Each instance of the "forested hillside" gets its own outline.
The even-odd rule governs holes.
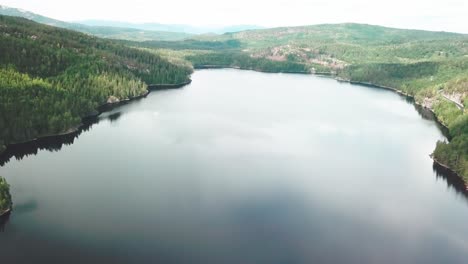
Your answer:
[[[172,32],[161,30],[148,30],[129,27],[117,26],[92,26],[76,23],[71,23],[58,20],[47,17],[27,11],[15,8],[8,7],[0,5],[0,15],[21,17],[40,23],[53,26],[74,30],[85,33],[104,38],[129,40],[138,41],[161,40],[180,40],[188,38],[192,35],[191,34],[180,32]]]
[[[1,99],[0,126],[5,128],[0,133],[0,146],[22,141],[43,135],[59,133],[79,124],[80,118],[92,112],[111,97],[120,100],[142,94],[146,91],[146,84],[185,82],[191,72],[191,64],[196,68],[217,67],[231,67],[271,72],[325,73],[342,80],[395,88],[415,98],[417,102],[433,111],[437,117],[450,131],[451,143],[439,142],[434,153],[435,159],[453,169],[468,180],[468,116],[466,108],[468,103],[468,35],[442,32],[397,29],[358,24],[342,24],[256,30],[207,36],[199,36],[184,41],[147,41],[141,42],[104,40],[75,32],[42,25],[23,19],[0,16],[0,68],[2,95]]]
[[[39,24],[23,18],[0,16],[0,152],[9,144],[30,140],[42,136],[66,132],[80,124],[81,118],[94,112],[98,106],[107,102],[123,100],[147,93],[147,84],[174,84],[188,81],[192,68],[182,65],[176,65],[157,55],[128,47],[112,42],[72,31]]]
[[[272,72],[301,72],[326,74],[345,80],[395,88],[415,98],[417,102],[434,111],[438,119],[450,129],[451,143],[438,142],[434,155],[437,160],[452,168],[468,180],[468,116],[466,108],[468,104],[468,35],[453,33],[398,29],[359,24],[335,24],[245,31],[214,36],[199,36],[190,40],[171,42],[156,41],[126,44],[146,49],[152,49],[159,54],[169,54],[189,61],[196,67],[231,67]]]
[[[256,25],[244,25],[218,26],[198,26],[179,24],[172,24],[150,23],[134,23],[118,21],[106,20],[83,20],[78,23],[90,26],[116,27],[123,28],[133,28],[141,30],[155,31],[178,32],[183,32],[196,35],[199,34],[222,34],[228,32],[238,32],[247,30],[258,29],[264,28]]]

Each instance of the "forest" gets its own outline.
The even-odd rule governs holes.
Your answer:
[[[66,132],[80,125],[82,118],[93,113],[112,96],[120,100],[131,98],[146,93],[148,84],[173,84],[186,82],[194,68],[213,68],[228,67],[268,72],[313,73],[326,74],[341,80],[364,83],[395,88],[415,98],[416,102],[432,110],[440,122],[450,129],[450,142],[439,142],[433,154],[435,159],[453,169],[468,180],[468,119],[466,110],[468,90],[468,36],[463,34],[396,29],[377,26],[354,24],[342,24],[254,30],[216,35],[202,35],[179,41],[146,41],[106,40],[76,32],[44,25],[20,18],[0,16],[0,128],[0,152],[9,144],[30,140],[42,136]],[[446,97],[455,95],[464,106],[461,110]]]
[[[12,201],[10,193],[10,187],[9,185],[4,178],[0,176],[0,215],[4,212],[12,207]]]
[[[433,155],[436,160],[454,170],[468,182],[468,115],[466,109],[468,102],[468,35],[452,33],[388,28],[379,26],[346,23],[342,24],[278,28],[230,33],[220,35],[196,36],[189,40],[171,42],[163,41],[126,42],[127,45],[151,51],[164,57],[176,57],[192,64],[195,68],[218,67],[229,67],[269,72],[286,72],[327,74],[341,80],[395,88],[415,98],[416,102],[432,110],[443,125],[450,129],[450,142],[438,142]],[[464,108],[460,109],[452,102],[446,99],[447,96],[457,96]]]
[[[35,138],[66,132],[79,126],[82,118],[95,113],[98,106],[106,103],[111,96],[120,100],[124,100],[147,93],[147,85],[156,84],[174,84],[187,82],[193,69],[185,65],[176,65],[155,54],[122,45],[113,41],[101,39],[69,30],[39,24],[23,18],[0,16],[0,153],[7,145],[31,140]]]

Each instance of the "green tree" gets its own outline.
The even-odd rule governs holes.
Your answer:
[[[10,187],[9,185],[3,177],[0,177],[0,213],[1,213],[11,208],[12,206],[12,202],[10,192]]]

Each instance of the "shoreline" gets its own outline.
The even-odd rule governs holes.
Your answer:
[[[218,69],[230,69],[245,70],[257,72],[266,73],[278,73],[297,74],[306,74],[304,75],[311,74],[311,73],[307,71],[270,71],[252,68],[248,68],[235,66],[230,66],[210,65],[198,65],[193,68],[196,70]],[[316,74],[319,75],[321,74],[325,76],[326,75],[331,75],[328,73],[320,72]]]
[[[443,167],[443,168],[451,173],[461,179],[461,180],[464,184],[465,190],[468,191],[468,184],[463,177],[462,177],[451,168],[445,164],[439,161],[436,158],[435,159],[431,153],[430,157],[433,161],[435,165],[436,164],[439,166]]]
[[[183,87],[191,83],[191,78],[188,81],[176,84],[154,84],[148,85],[147,91],[143,94],[117,102],[111,103],[106,103],[98,106],[95,113],[86,116],[82,118],[81,124],[62,133],[41,136],[31,140],[6,145],[6,149],[0,150],[0,157],[6,152],[10,146],[32,143],[41,140],[69,136],[75,134],[88,125],[101,114],[114,108],[145,97],[153,91],[175,89]],[[352,84],[378,88],[392,91],[398,94],[411,99],[413,104],[428,110],[433,114],[434,120],[438,125],[440,125],[449,131],[449,128],[442,122],[438,118],[433,110],[419,103],[415,99],[415,97],[396,88],[367,82],[353,81],[339,77],[335,74],[318,72],[314,73],[310,72],[293,72],[281,71],[277,72],[273,71],[263,71],[250,68],[246,68],[230,66],[206,65],[198,65],[193,67],[197,70],[216,69],[227,69],[246,70],[264,73],[288,73],[311,75],[333,79],[339,82],[344,82]],[[431,152],[430,155],[434,162],[443,167],[448,169],[465,182],[465,186],[468,184],[462,176],[446,165],[436,160]],[[447,138],[450,142],[450,137],[444,134]]]
[[[154,84],[148,85],[148,91],[154,91],[170,89],[174,89],[181,88],[187,85],[192,83],[192,80],[190,79],[187,81],[182,83],[174,84]]]
[[[346,82],[352,84],[367,86],[382,89],[389,90],[395,92],[400,95],[404,96],[413,100],[413,104],[422,108],[430,111],[434,117],[434,121],[448,131],[450,130],[447,125],[440,121],[433,109],[427,107],[420,103],[416,101],[415,97],[396,88],[387,86],[379,85],[367,82],[359,82],[343,79],[338,77],[328,76],[323,77],[329,77],[341,82]],[[464,184],[467,191],[468,191],[468,182],[459,174],[446,164],[442,163],[435,158],[431,152],[430,156],[434,163],[444,168],[462,180]],[[447,140],[451,141],[450,134],[446,135],[442,132],[447,139]]]
[[[191,83],[193,81],[190,79],[187,81],[182,83],[174,84],[155,84],[147,85],[148,87],[145,93],[116,102],[110,103],[105,103],[98,106],[94,111],[94,112],[82,117],[81,119],[81,123],[63,132],[52,134],[48,134],[39,136],[33,139],[28,140],[20,142],[17,142],[6,145],[2,151],[0,148],[0,158],[10,148],[15,146],[33,143],[38,141],[57,138],[70,136],[75,134],[79,132],[84,128],[90,124],[98,117],[103,113],[111,110],[115,108],[126,104],[130,102],[144,98],[149,95],[152,91],[156,91],[160,90],[181,88]],[[4,214],[0,214],[1,217]]]
[[[12,209],[13,208],[8,208],[8,209],[0,213],[0,218],[5,216],[11,213]]]
[[[415,97],[396,88],[367,82],[354,81],[346,79],[339,77],[335,74],[330,73],[326,72],[318,72],[314,73],[310,72],[295,72],[277,71],[279,72],[271,71],[265,71],[257,70],[250,68],[233,67],[225,66],[221,66],[211,65],[203,66],[204,65],[195,67],[195,69],[201,70],[208,69],[232,69],[245,70],[257,72],[268,73],[288,73],[288,74],[292,73],[297,74],[312,75],[320,77],[329,78],[333,79],[339,82],[343,82],[358,85],[388,90],[392,91],[398,94],[406,97],[412,99],[414,104],[419,106],[430,111],[434,116],[437,123],[447,129],[449,129],[446,124],[442,123],[437,117],[436,113],[432,109],[425,106],[415,100]]]
[[[293,72],[296,74],[314,75],[326,78],[330,78],[335,80],[339,82],[343,82],[352,84],[378,88],[387,90],[392,91],[402,96],[412,99],[413,104],[428,110],[433,114],[434,120],[437,124],[449,131],[449,129],[447,125],[440,121],[435,112],[431,109],[416,101],[415,97],[411,95],[396,88],[372,83],[368,82],[364,82],[354,81],[346,79],[339,77],[335,74],[327,73],[323,73],[315,72],[317,73],[307,72]],[[249,68],[235,67],[222,66],[208,65],[198,65],[195,69],[203,70],[204,69],[228,69],[249,70],[259,72],[266,72],[264,71],[258,71],[254,69]],[[452,173],[458,177],[464,182],[468,189],[468,183],[462,176],[446,165],[436,160],[431,152],[430,155],[434,163],[435,163],[447,169]],[[267,72],[265,73],[288,73],[290,72]],[[450,136],[443,133],[446,138],[450,141]]]

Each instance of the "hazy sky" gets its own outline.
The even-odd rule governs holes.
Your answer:
[[[158,0],[154,1],[144,0],[11,0],[0,0],[0,3],[8,6],[22,8],[30,11],[61,20],[70,21],[89,19],[112,20],[135,22],[150,22],[201,25],[217,25],[250,24],[265,26],[287,26],[325,23],[356,22],[406,28],[412,28],[450,31],[468,33],[468,0],[274,0],[268,1],[246,0],[229,1],[217,0]]]

